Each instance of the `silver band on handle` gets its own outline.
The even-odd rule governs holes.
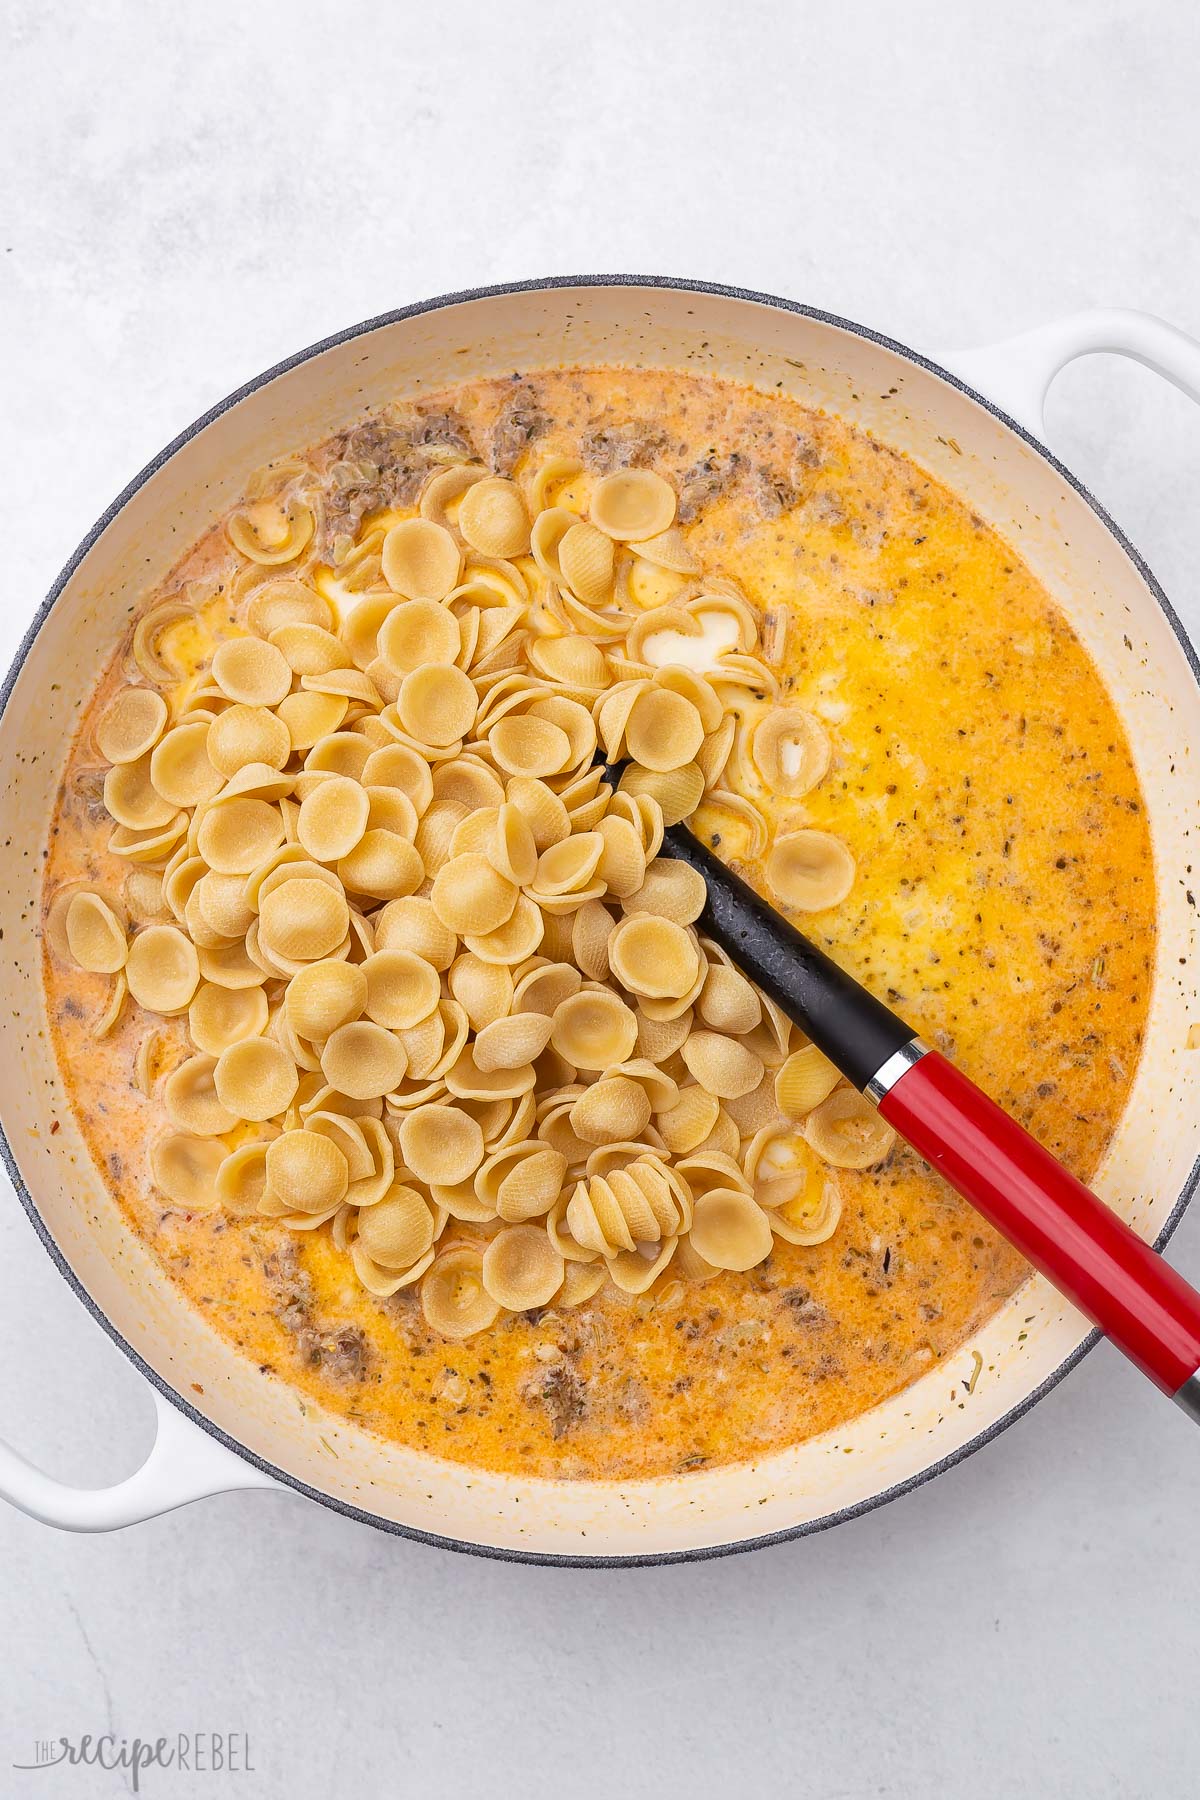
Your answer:
[[[1200,1424],[1200,1370],[1196,1370],[1183,1384],[1173,1396],[1175,1403],[1197,1423]]]
[[[929,1052],[929,1047],[918,1038],[914,1038],[886,1060],[870,1079],[863,1091],[867,1099],[877,1106],[898,1081]]]

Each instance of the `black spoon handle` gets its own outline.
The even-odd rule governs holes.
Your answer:
[[[661,851],[686,863],[703,877],[709,898],[698,925],[728,953],[746,975],[768,994],[855,1086],[863,1090],[889,1060],[917,1037],[914,1031],[780,915],[683,824],[667,827]]]

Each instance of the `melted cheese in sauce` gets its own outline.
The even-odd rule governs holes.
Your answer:
[[[788,401],[689,376],[577,370],[534,378],[535,400],[550,421],[532,454],[576,453],[585,433],[642,425],[655,436],[653,462],[705,502],[691,531],[706,568],[723,568],[766,614],[787,618],[781,665],[788,691],[828,722],[837,751],[831,776],[801,803],[765,801],[773,825],[814,824],[843,836],[859,863],[850,899],[804,927],[1008,1107],[1084,1179],[1094,1170],[1118,1118],[1136,1065],[1152,980],[1155,902],[1148,830],[1123,731],[1099,678],[1067,623],[1009,546],[910,461],[847,427]],[[131,1071],[147,1022],[132,1016],[97,1046],[89,1028],[108,1000],[105,979],[47,966],[48,1001],[60,1058],[91,1150],[137,1232],[212,1324],[264,1369],[381,1434],[458,1461],[534,1474],[630,1478],[744,1458],[833,1427],[901,1388],[964,1340],[1025,1278],[1022,1261],[904,1149],[881,1172],[841,1173],[844,1219],[832,1240],[809,1250],[779,1242],[768,1264],[697,1287],[670,1281],[657,1301],[609,1297],[573,1311],[512,1318],[465,1344],[447,1344],[425,1330],[412,1290],[380,1303],[359,1288],[324,1231],[296,1236],[267,1223],[188,1218],[165,1210],[147,1181],[145,1146],[158,1127],[158,1106],[138,1093]],[[79,875],[118,887],[125,869],[105,852],[88,720],[73,753],[49,856],[46,894]],[[510,386],[494,382],[443,395],[484,443]],[[235,622],[221,599],[169,648],[200,663]],[[698,821],[734,861],[745,851],[737,824],[716,811]],[[705,636],[663,651],[696,667],[719,647]],[[179,570],[199,574],[222,550],[214,531]],[[120,678],[121,657],[97,688],[92,717]],[[653,602],[669,598],[670,581],[653,580]]]

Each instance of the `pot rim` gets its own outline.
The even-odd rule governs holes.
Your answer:
[[[82,539],[53,584],[22,639],[0,689],[0,721],[31,649],[56,601],[98,539],[145,483],[214,421],[273,380],[325,352],[392,324],[464,303],[523,293],[574,288],[640,287],[689,292],[754,303],[798,315],[853,334],[909,361],[975,401],[1032,449],[1085,501],[1135,568],[1170,625],[1200,691],[1200,658],[1173,606],[1145,560],[1104,507],[1052,451],[1000,407],[927,356],[889,336],[825,310],[751,289],[683,277],[600,274],[533,278],[451,292],[382,313],[312,343],[233,390],[178,434],[133,477]],[[917,1489],[989,1444],[1047,1395],[1089,1354],[1103,1334],[1095,1328],[1034,1390],[970,1440],[926,1468],[854,1504],[797,1525],[720,1544],[647,1554],[607,1555],[563,1554],[483,1544],[433,1533],[383,1517],[324,1492],[262,1458],[218,1426],[155,1371],[119,1331],[81,1281],[51,1235],[22,1176],[0,1118],[0,1157],[31,1225],[65,1281],[100,1326],[146,1380],[199,1429],[275,1481],[340,1514],[392,1535],[464,1554],[511,1562],[565,1567],[620,1568],[706,1561],[809,1536],[870,1512]],[[1198,1157],[1153,1247],[1160,1252],[1173,1234],[1200,1183]]]

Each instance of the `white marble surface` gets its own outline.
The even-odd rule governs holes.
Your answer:
[[[5,544],[4,657],[71,547],[127,477],[208,403],[289,350],[395,303],[460,286],[552,271],[629,269],[703,275],[803,298],[931,347],[987,340],[1089,303],[1143,306],[1200,333],[1195,10],[1163,0],[1019,0],[1019,4],[647,5],[269,3],[196,7],[6,0],[0,204],[0,540]],[[254,1775],[144,1776],[147,1795],[526,1794],[917,1796],[1190,1796],[1200,1775],[1192,1708],[1200,1574],[1195,1548],[1200,1438],[1104,1348],[1031,1416],[966,1465],[902,1502],[821,1538],[715,1564],[616,1574],[530,1569],[465,1559],[384,1538],[295,1498],[226,1497],[108,1539],[70,1539],[1,1509],[0,1794],[118,1796],[120,1775],[10,1772],[46,1734],[247,1730]],[[110,1481],[133,1467],[151,1429],[145,1390],[59,1280],[8,1193],[0,1197],[0,1431],[68,1480]],[[1142,369],[1094,360],[1063,377],[1050,404],[1051,439],[1123,520],[1194,627],[1200,628],[1196,541],[1200,416]],[[1172,1255],[1200,1279],[1200,1215],[1181,1229]]]

